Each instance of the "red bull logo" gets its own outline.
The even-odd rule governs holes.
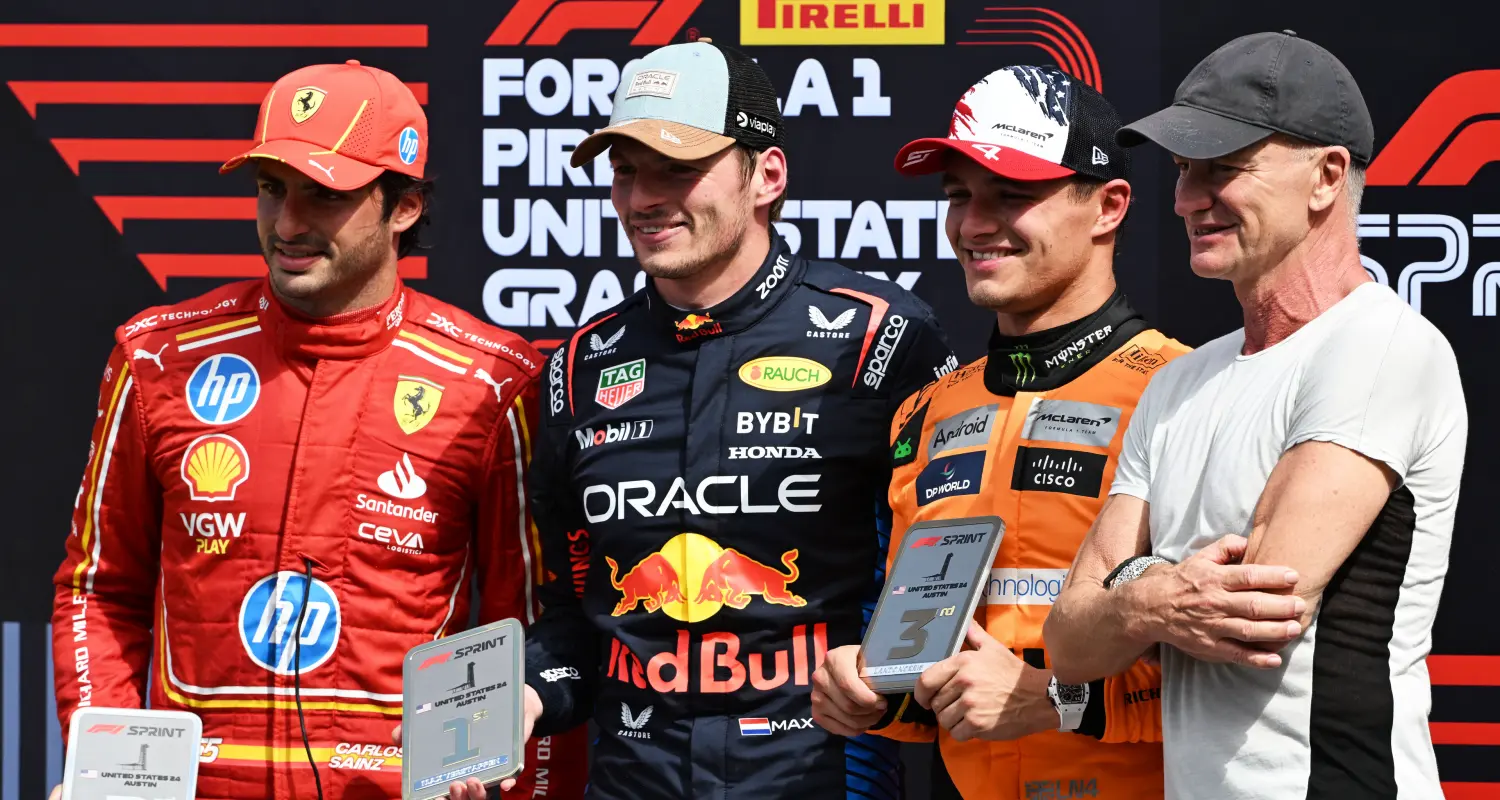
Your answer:
[[[660,553],[654,553],[628,571],[622,579],[617,579],[618,563],[610,557],[605,558],[610,568],[610,580],[613,587],[623,595],[612,612],[612,616],[622,616],[643,603],[648,613],[654,613],[669,603],[679,603],[683,601],[678,574],[674,566]]]
[[[810,676],[823,664],[828,649],[827,624],[822,622],[811,625],[795,625],[788,646],[775,648],[767,652],[742,653],[743,643],[739,635],[729,632],[712,632],[699,635],[695,646],[693,633],[678,629],[674,651],[657,653],[643,660],[617,639],[612,640],[607,676],[642,689],[649,688],[658,693],[689,692],[696,680],[696,691],[707,694],[736,692],[746,686],[759,691],[771,691],[790,682],[799,686],[810,686]],[[698,653],[696,674],[691,668],[690,654],[696,645]]]
[[[682,320],[675,323],[676,329],[680,331],[686,331],[697,330],[705,325],[714,323],[710,315],[699,315],[691,312],[687,317]]]
[[[678,341],[684,343],[700,337],[716,335],[722,332],[722,326],[706,314],[701,315],[694,313],[690,313],[683,319],[674,323],[677,331],[675,335]]]
[[[696,622],[710,618],[725,606],[743,610],[757,594],[767,603],[795,607],[806,607],[807,601],[788,588],[801,574],[795,562],[800,552],[794,549],[781,554],[781,569],[763,563],[733,548],[725,549],[708,537],[695,533],[682,533],[669,540],[659,551],[648,556],[618,578],[619,566],[612,558],[605,557],[611,571],[611,585],[623,595],[612,611],[612,616],[621,616],[641,606],[649,613],[663,611],[669,616],[682,622]]]
[[[642,607],[648,614],[660,611],[673,619],[690,623],[709,619],[725,606],[743,611],[757,595],[766,603],[799,608],[807,606],[807,600],[789,589],[800,577],[796,548],[782,553],[779,567],[765,564],[734,548],[726,548],[698,533],[680,533],[620,576],[618,563],[606,556],[612,586],[622,594],[611,614],[618,617]],[[698,691],[712,693],[735,692],[747,684],[763,692],[792,681],[797,685],[806,685],[827,654],[827,624],[795,625],[789,646],[766,653],[741,654],[743,640],[732,632],[705,632],[697,642],[699,667],[696,676],[689,667],[694,635],[679,629],[675,650],[655,654],[643,661],[617,640],[613,642],[608,675],[641,688],[650,687],[658,692],[686,692],[695,678]]]

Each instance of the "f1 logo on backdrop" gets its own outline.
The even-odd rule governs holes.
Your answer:
[[[630,45],[661,46],[670,43],[702,0],[518,0],[486,41],[485,45],[557,45],[568,32],[575,30],[634,30]]]
[[[1500,70],[1481,70],[1457,74],[1440,83],[1419,105],[1368,167],[1366,178],[1368,186],[1467,186],[1484,166],[1500,159],[1500,82]],[[1500,238],[1500,213],[1475,213],[1470,216],[1435,213],[1361,213],[1358,232],[1362,239],[1393,238],[1431,238],[1443,242],[1442,256],[1436,260],[1411,262],[1398,271],[1394,285],[1385,265],[1366,254],[1360,257],[1371,278],[1391,286],[1416,310],[1421,312],[1422,286],[1459,280],[1468,271],[1471,239]],[[1500,260],[1480,265],[1472,275],[1471,310],[1472,316],[1495,316],[1500,305]]]

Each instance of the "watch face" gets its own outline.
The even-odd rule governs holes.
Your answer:
[[[1088,684],[1071,685],[1067,684],[1057,684],[1057,694],[1059,705],[1085,704],[1088,699]]]

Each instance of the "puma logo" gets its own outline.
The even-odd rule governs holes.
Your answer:
[[[164,367],[160,359],[161,355],[171,344],[164,344],[155,354],[139,348],[135,349],[131,359],[146,359],[153,362],[164,372]]]
[[[333,167],[326,167],[314,160],[308,158],[308,163],[313,166],[324,172],[330,181],[335,181],[332,171]]]
[[[503,387],[513,379],[507,378],[497,383],[493,377],[484,369],[481,367],[475,370],[475,376],[493,388],[497,401],[503,402],[502,391]]]

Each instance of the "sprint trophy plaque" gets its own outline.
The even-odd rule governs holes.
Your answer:
[[[183,798],[191,800],[195,797],[202,728],[201,720],[195,713],[178,711],[84,707],[76,710],[71,717],[62,796],[65,800],[107,800],[111,798]]]
[[[957,653],[965,639],[967,626],[979,601],[1004,532],[1004,522],[997,517],[991,516],[916,523],[906,531],[860,649],[861,675],[876,693],[889,694],[913,691],[917,678],[926,668]]]
[[[506,619],[415,647],[408,652],[403,664],[402,771],[403,800],[425,800],[447,796],[450,783],[475,778],[487,785],[519,773],[523,766],[522,724],[524,679],[522,626],[516,619]]]

